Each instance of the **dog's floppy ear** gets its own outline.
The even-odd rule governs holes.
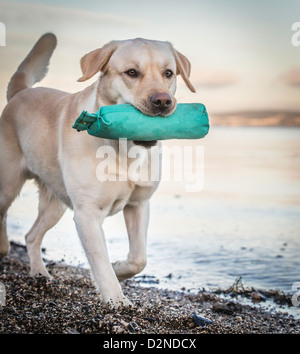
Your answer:
[[[108,62],[116,47],[115,43],[111,42],[102,47],[95,50],[87,54],[82,57],[80,63],[83,76],[76,81],[80,82],[88,80],[98,72],[104,69],[105,66]]]
[[[196,92],[195,88],[194,87],[191,83],[189,79],[191,69],[191,65],[188,59],[182,54],[173,48],[173,51],[176,62],[177,68],[177,76],[179,73],[182,77],[186,85],[192,92]]]

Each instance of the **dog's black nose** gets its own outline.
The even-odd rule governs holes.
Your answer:
[[[172,100],[171,96],[167,93],[163,92],[157,92],[159,93],[154,93],[150,98],[150,102],[153,108],[158,112],[164,112],[170,109],[170,108],[172,104]]]

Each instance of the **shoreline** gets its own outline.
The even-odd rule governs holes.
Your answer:
[[[222,290],[220,293],[203,290],[197,294],[141,286],[137,280],[128,280],[122,283],[122,287],[125,294],[134,304],[132,308],[113,309],[102,303],[99,295],[96,291],[90,276],[90,271],[82,268],[69,266],[59,262],[47,262],[47,268],[53,276],[53,281],[41,276],[33,278],[28,275],[29,267],[25,246],[11,242],[11,253],[0,262],[0,282],[5,285],[6,298],[5,305],[0,307],[0,333],[71,334],[87,333],[110,334],[240,334],[254,333],[259,334],[300,334],[300,320],[286,313],[268,311],[260,307],[254,307],[239,301],[222,297]],[[230,298],[234,296],[240,292],[238,281],[231,290]]]

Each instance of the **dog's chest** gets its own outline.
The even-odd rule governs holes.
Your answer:
[[[112,205],[109,212],[109,215],[113,215],[119,212],[124,209],[125,205],[127,204],[127,200],[125,199],[117,199]]]
[[[159,181],[138,181],[136,182],[128,181],[121,184],[120,183],[116,184],[116,191],[118,188],[119,192],[116,198],[111,205],[109,215],[113,215],[124,209],[125,206],[128,205],[135,206],[150,198],[156,189],[158,185]]]

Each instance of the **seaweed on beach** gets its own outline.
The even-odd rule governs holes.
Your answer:
[[[225,289],[217,289],[215,292],[218,294],[224,294],[228,295],[233,298],[239,296],[245,297],[252,300],[252,302],[257,303],[266,301],[268,299],[274,301],[275,304],[282,305],[293,306],[292,301],[292,294],[286,294],[278,289],[271,290],[258,289],[251,287],[246,287],[243,283],[242,276],[238,275],[232,285]]]

